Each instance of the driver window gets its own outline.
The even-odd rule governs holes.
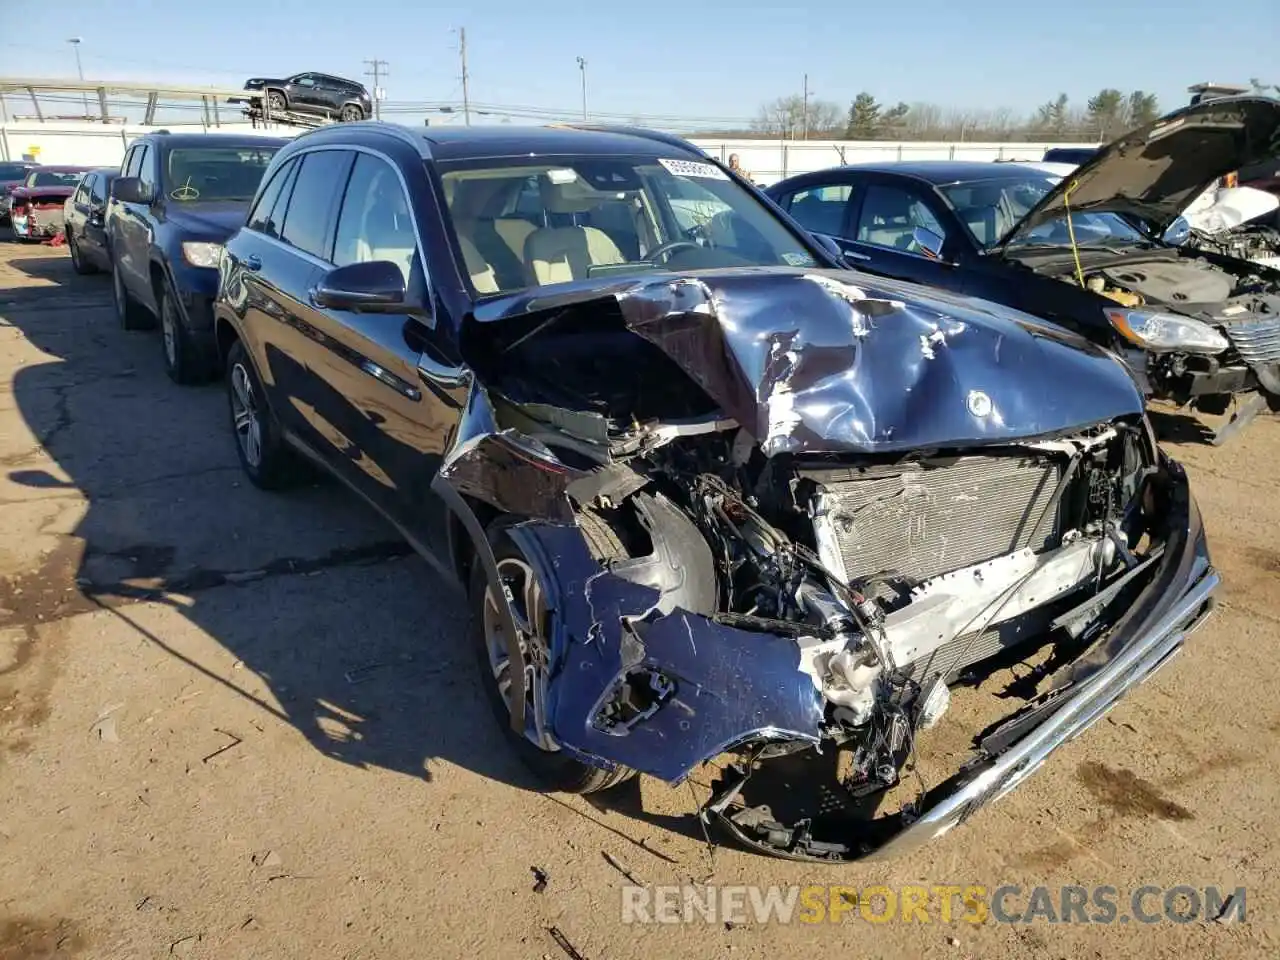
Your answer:
[[[866,188],[857,223],[856,239],[860,242],[905,252],[920,253],[913,236],[915,227],[922,227],[945,239],[943,229],[926,205],[914,194],[901,188],[873,184]]]
[[[143,147],[137,175],[143,186],[155,190],[156,184],[154,153],[148,144]]]
[[[409,205],[399,178],[393,168],[384,161],[366,154],[358,154],[342,203],[337,226],[333,262],[339,266],[360,262],[389,261],[398,265],[408,285],[416,246],[416,236]]]

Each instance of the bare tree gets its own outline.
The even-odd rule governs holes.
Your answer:
[[[809,99],[807,106],[802,95],[790,95],[778,98],[760,107],[753,125],[754,131],[773,137],[787,138],[798,137],[806,128],[810,137],[826,137],[840,125],[842,111],[838,105],[828,101]]]

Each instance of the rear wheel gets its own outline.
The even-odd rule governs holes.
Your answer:
[[[154,324],[154,318],[131,299],[125,287],[119,264],[113,260],[112,268],[113,290],[113,302],[120,327],[125,330],[138,330],[151,328]]]
[[[242,468],[252,483],[261,489],[272,490],[284,489],[298,481],[302,472],[297,456],[286,446],[281,430],[267,402],[264,390],[246,350],[241,342],[235,341],[227,356],[227,379],[230,417],[238,455]]]
[[[473,564],[469,587],[472,609],[471,632],[484,689],[504,734],[522,761],[550,790],[574,793],[593,793],[612,787],[634,776],[634,770],[621,766],[606,770],[584,763],[564,753],[555,739],[547,711],[550,674],[549,643],[552,612],[547,608],[545,592],[534,565],[524,556],[500,520],[489,531],[502,589],[496,591],[480,561]],[[510,700],[513,672],[522,674],[526,695],[517,707],[524,715],[523,734],[512,729]],[[508,643],[504,608],[509,608],[516,627],[515,644]],[[518,659],[513,663],[512,646],[518,650]]]
[[[342,121],[348,122],[361,121],[364,117],[363,110],[359,105],[353,104],[347,104],[342,108],[340,116]]]

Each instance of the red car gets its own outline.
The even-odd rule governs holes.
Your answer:
[[[19,161],[15,162],[0,162],[0,222],[8,222],[8,197],[12,189],[22,185],[29,173],[39,165],[34,162]]]
[[[51,237],[62,232],[64,215],[63,210],[66,199],[73,194],[82,176],[91,168],[72,166],[42,166],[31,170],[21,185],[11,190],[8,199],[10,226],[14,240]]]

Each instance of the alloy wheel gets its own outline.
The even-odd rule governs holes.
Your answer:
[[[287,107],[286,101],[282,95],[277,93],[270,93],[267,99],[269,107],[272,113],[282,113],[286,111]]]
[[[257,404],[251,376],[243,364],[238,363],[233,366],[230,377],[231,391],[231,409],[237,441],[248,465],[256,470],[262,463],[262,440],[261,417]]]
[[[503,699],[511,710],[512,667],[501,604],[507,604],[515,622],[521,663],[514,667],[523,673],[525,693],[524,710],[526,739],[541,750],[551,752],[559,751],[559,746],[551,735],[547,716],[549,671],[549,649],[546,632],[548,614],[542,589],[535,573],[526,561],[509,557],[499,560],[497,566],[502,585],[502,597],[496,596],[492,584],[486,586],[483,609],[483,628],[490,669]]]
[[[362,112],[359,107],[352,105],[348,105],[342,109],[341,118],[343,121],[352,122],[361,120],[363,116]]]
[[[79,272],[83,266],[81,259],[81,255],[73,234],[67,233],[67,244],[74,268]]]

